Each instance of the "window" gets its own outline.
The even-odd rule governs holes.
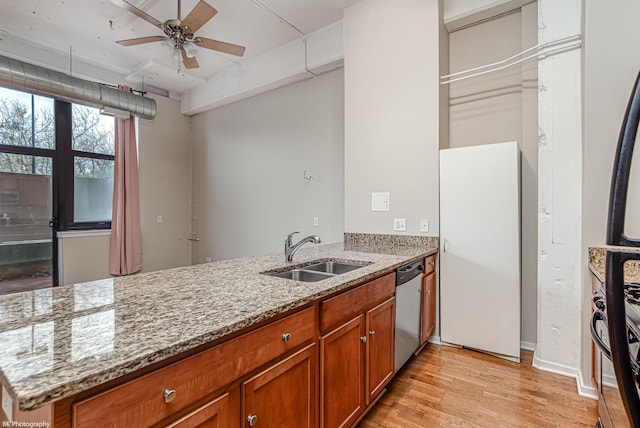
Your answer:
[[[110,229],[114,173],[114,140],[115,122],[112,117],[102,116],[98,109],[7,89],[0,88],[0,293],[36,288],[57,283],[57,255],[56,232],[61,230]]]
[[[100,114],[99,109],[78,105],[72,105],[72,118],[71,147],[73,159],[73,214],[72,221],[68,224],[69,228],[84,228],[88,226],[93,228],[110,225],[112,213],[112,204],[114,177],[114,119]]]

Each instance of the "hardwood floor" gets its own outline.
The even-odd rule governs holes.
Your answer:
[[[359,425],[360,428],[383,428],[400,427],[404,428],[471,427],[586,427],[593,428],[597,420],[597,401],[581,397],[577,393],[575,379],[540,371],[532,367],[532,351],[521,351],[521,364],[514,363],[473,351],[429,344],[422,352],[405,366],[390,384],[387,392]]]

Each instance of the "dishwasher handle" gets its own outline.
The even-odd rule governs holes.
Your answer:
[[[399,267],[396,271],[396,286],[401,285],[411,280],[425,271],[423,259],[418,261]]]

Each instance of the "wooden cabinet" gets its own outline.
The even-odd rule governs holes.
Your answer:
[[[424,345],[435,330],[436,314],[436,273],[435,268],[436,254],[425,258],[425,271],[423,277],[421,291],[421,317],[420,340],[420,346]]]
[[[282,428],[286,427],[297,428],[317,428],[317,347],[314,343],[280,362],[270,367],[242,384],[243,403],[241,419],[244,427],[252,426]]]
[[[330,299],[321,303],[321,330],[323,334],[320,338],[320,426],[326,428],[347,427],[356,422],[365,409],[380,393],[393,376],[395,316],[395,274],[392,273]]]
[[[361,315],[342,325],[320,338],[320,374],[321,416],[320,423],[322,427],[340,427],[349,426],[356,420],[363,410],[365,405],[364,387],[365,353],[365,316]]]
[[[317,342],[317,306],[313,306],[278,320],[209,349],[98,394],[72,404],[72,426],[76,428],[110,426],[151,426],[181,414],[197,404],[265,365],[304,345]],[[203,409],[203,414],[212,413],[210,409]],[[237,422],[238,414],[232,419]]]
[[[385,302],[366,312],[366,329],[367,333],[366,350],[366,362],[367,366],[366,387],[366,391],[367,395],[366,400],[367,405],[373,401],[394,375],[395,313],[395,298],[392,297]]]
[[[230,394],[227,392],[193,411],[176,421],[168,425],[167,428],[225,428],[233,426],[238,424],[232,422],[232,410],[233,406],[230,398]]]

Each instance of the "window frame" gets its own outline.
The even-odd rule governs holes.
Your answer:
[[[78,222],[74,221],[74,191],[75,175],[74,158],[79,157],[115,161],[115,155],[81,151],[72,149],[72,116],[73,104],[65,101],[55,100],[54,104],[56,147],[56,154],[58,158],[58,168],[54,170],[54,174],[58,178],[53,180],[59,184],[55,189],[54,199],[58,200],[59,206],[55,220],[58,231],[95,230],[111,229],[111,221]]]

